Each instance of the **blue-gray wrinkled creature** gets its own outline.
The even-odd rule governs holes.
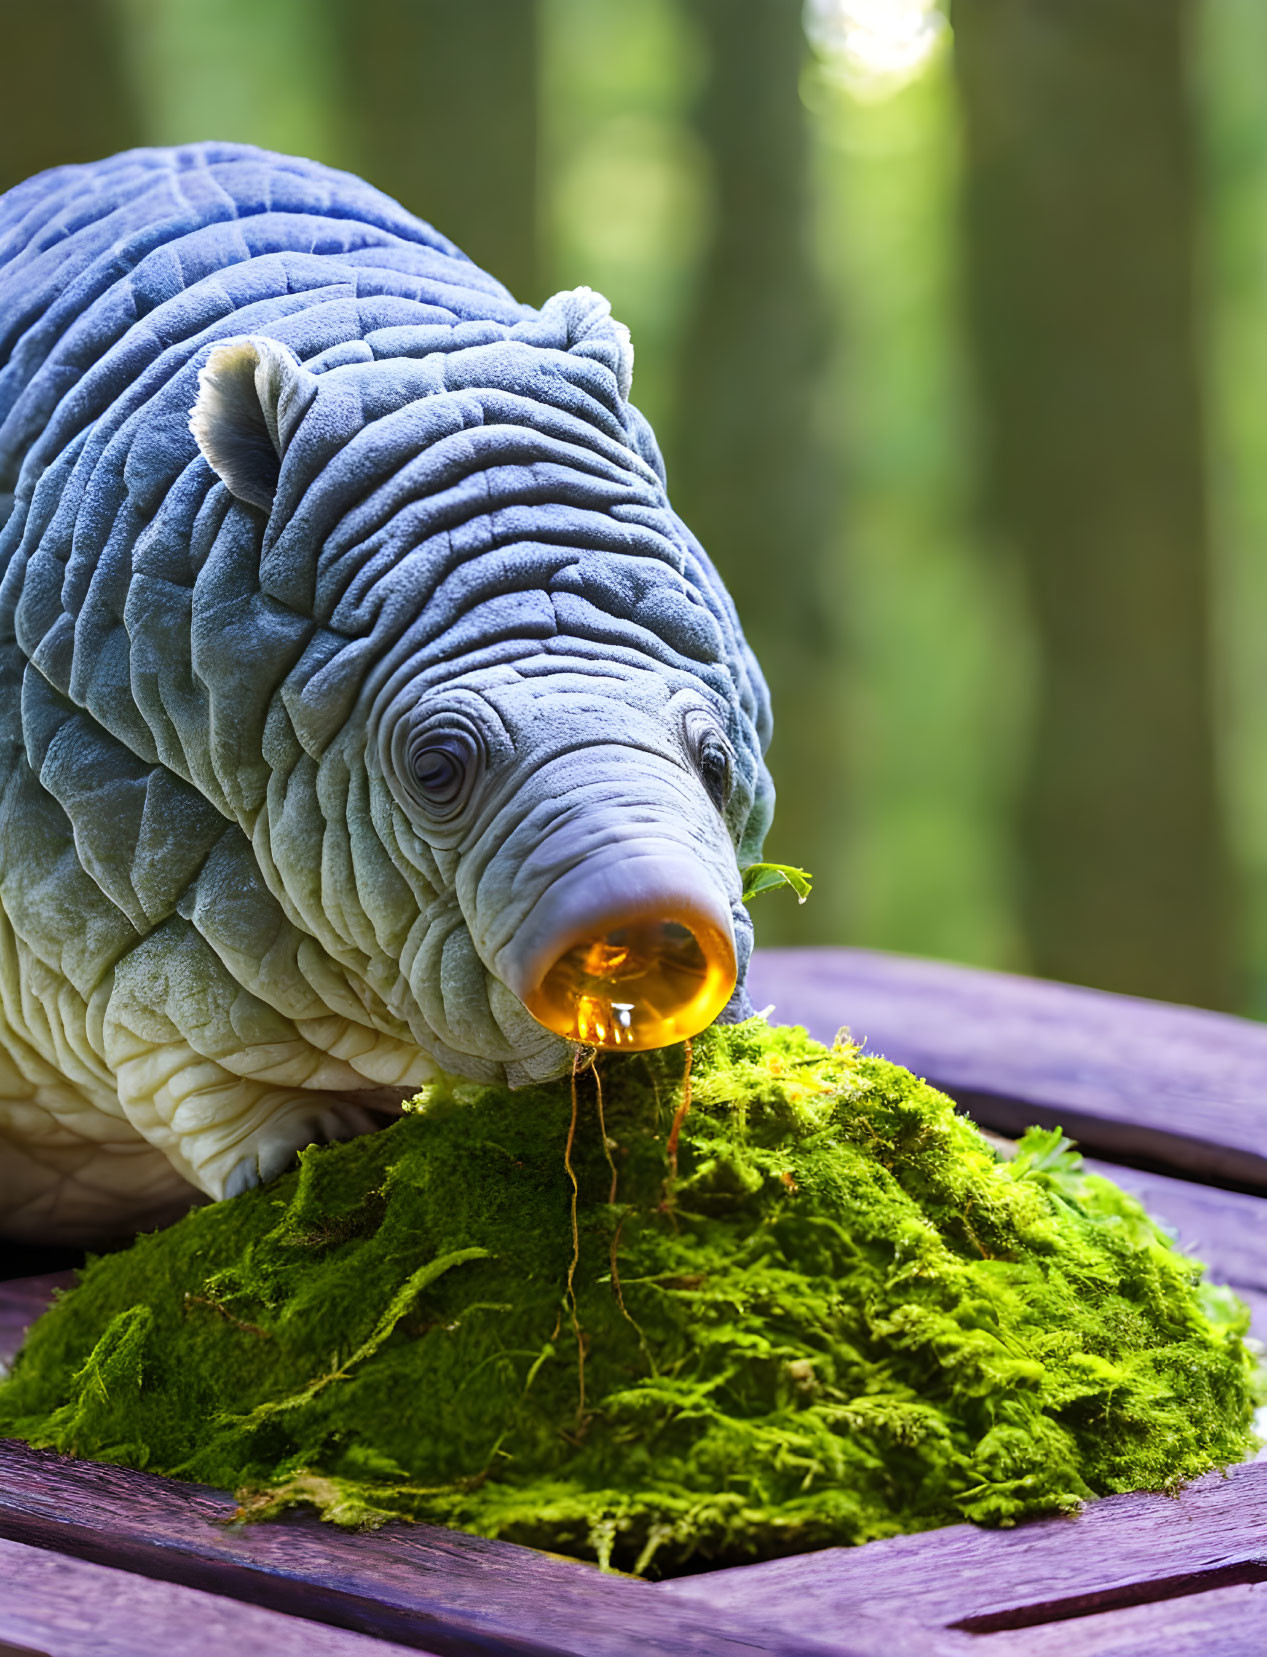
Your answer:
[[[369,1129],[438,1071],[515,1085],[564,1072],[575,1046],[659,1046],[740,1010],[750,937],[737,869],[758,855],[771,808],[766,691],[716,571],[670,507],[653,434],[628,400],[633,352],[602,298],[583,288],[527,309],[428,226],[350,175],[245,147],[215,144],[125,154],[40,175],[0,198],[0,776],[0,1236],[84,1240],[158,1221],[201,1192],[217,1198],[273,1176],[305,1143]]]

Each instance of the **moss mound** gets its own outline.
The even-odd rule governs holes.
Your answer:
[[[298,1171],[98,1260],[36,1327],[0,1395],[0,1430],[50,1447],[238,1489],[250,1513],[308,1501],[339,1522],[408,1515],[643,1570],[665,1571],[873,1538],[968,1518],[993,1525],[1072,1508],[1089,1495],[1175,1484],[1246,1454],[1253,1380],[1242,1307],[1175,1250],[1128,1195],[1080,1169],[1057,1135],[1032,1131],[1013,1160],[1003,1162],[942,1096],[896,1066],[756,1020],[697,1039],[685,1117],[682,1049],[605,1061],[575,1081],[513,1093],[463,1083],[433,1090],[399,1123],[374,1136],[305,1153]]]

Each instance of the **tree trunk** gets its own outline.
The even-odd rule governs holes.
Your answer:
[[[113,8],[103,0],[48,0],[42,4],[16,4],[4,8],[6,83],[0,129],[0,193],[37,172],[59,164],[90,161],[142,143],[141,123],[121,62],[117,24]]]
[[[327,0],[333,9],[336,41],[347,89],[346,131],[350,166],[440,230],[527,303],[543,299],[537,241],[537,160],[538,0]]]
[[[778,896],[763,898],[757,917],[762,942],[842,941],[846,923],[839,599],[833,593],[832,494],[818,416],[829,343],[826,313],[813,260],[809,136],[798,88],[806,54],[799,0],[686,0],[706,43],[708,73],[696,119],[714,181],[714,227],[683,349],[670,475],[673,502],[710,552],[735,598],[744,627],[770,683],[776,724],[770,759],[779,797],[769,856],[808,867],[816,878],[815,895],[803,911]]]
[[[1036,722],[1020,814],[1023,904],[1034,969],[1057,979],[1216,1007],[1233,1001],[1226,900],[1227,874],[1217,795],[1208,643],[1209,577],[1193,285],[1195,226],[1194,143],[1185,85],[1189,0],[955,0],[955,51],[966,121],[966,202],[970,306],[990,456],[990,502],[1027,581],[1038,654]]]

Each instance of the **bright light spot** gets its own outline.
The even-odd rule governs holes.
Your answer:
[[[805,27],[810,40],[830,73],[860,95],[883,96],[902,88],[917,76],[933,54],[947,25],[936,0],[805,0]]]

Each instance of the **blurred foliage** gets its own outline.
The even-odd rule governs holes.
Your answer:
[[[335,55],[339,65],[344,163],[435,224],[526,302],[544,300],[538,253],[537,154],[538,0],[341,0],[312,0],[332,18]]]
[[[1042,974],[1175,1000],[1227,1005],[1232,995],[1222,818],[1215,782],[1204,445],[1194,304],[1196,148],[1186,89],[1191,0],[1118,0],[1017,6],[1013,0],[954,0],[955,58],[964,117],[964,254],[970,328],[985,432],[984,504],[1024,582],[1036,645],[1035,700],[1017,819],[1022,916],[1033,963]]]
[[[631,329],[636,351],[636,401],[658,432],[666,432],[672,416],[676,365],[689,299],[711,227],[712,207],[706,157],[688,119],[705,75],[704,44],[677,0],[542,0],[541,181],[545,251],[552,290],[588,284],[611,298],[615,314]]]
[[[839,850],[847,797],[843,635],[847,596],[837,541],[835,435],[823,392],[835,340],[814,244],[811,128],[799,91],[807,54],[799,0],[684,0],[705,48],[706,72],[691,114],[712,184],[713,213],[679,353],[676,399],[664,439],[674,503],[719,564],[776,697],[775,731],[769,758],[780,802],[771,848],[789,847],[818,877],[814,915],[808,924],[784,911],[762,921],[766,941],[841,938],[849,924],[848,878]]]
[[[918,79],[885,99],[850,96],[823,66],[805,80],[818,138],[821,257],[843,338],[833,364],[832,406],[840,412],[837,450],[846,485],[836,544],[845,580],[846,700],[849,711],[848,813],[842,847],[853,900],[849,942],[1013,968],[1027,964],[1017,925],[1010,813],[1028,701],[1030,659],[1015,574],[997,558],[974,516],[977,439],[962,329],[958,229],[961,149],[949,54],[942,51]]]
[[[1207,358],[1208,460],[1213,512],[1215,686],[1224,804],[1235,875],[1236,934],[1242,977],[1241,1010],[1267,1018],[1267,650],[1263,646],[1267,623],[1267,10],[1256,0],[1204,0],[1196,43],[1194,83],[1203,151],[1203,235],[1199,268]]]
[[[765,942],[833,939],[1106,982],[1104,880],[1132,883],[1129,821],[1107,852],[1104,827],[1069,814],[1046,849],[1034,837],[1034,803],[1046,785],[1062,808],[1079,785],[1081,744],[1097,745],[1101,794],[1139,763],[1164,815],[1167,719],[1145,703],[1115,725],[1085,708],[1056,755],[1048,743],[1053,696],[1067,712],[1081,669],[1054,673],[1052,601],[1015,515],[999,514],[1000,419],[1012,437],[1011,486],[1038,467],[1037,432],[1061,433],[1058,394],[1066,366],[1095,380],[1097,285],[1129,315],[1132,276],[1107,245],[1064,340],[1016,339],[1006,408],[982,328],[981,224],[963,216],[980,191],[980,150],[966,142],[950,31],[893,42],[868,64],[886,5],[810,0],[817,56],[800,37],[799,0],[298,0],[59,0],[58,6],[10,8],[10,49],[32,72],[14,78],[0,140],[0,180],[130,143],[225,137],[303,153],[361,171],[434,221],[528,300],[584,282],[603,290],[636,339],[635,396],[665,441],[674,493],[735,591],[773,683],[777,730],[771,759],[783,801],[767,851],[815,869],[815,901],[757,910]],[[1200,351],[1205,432],[1190,408],[1172,460],[1124,467],[1139,504],[1167,521],[1161,473],[1208,497],[1211,533],[1203,546],[1199,503],[1167,557],[1187,558],[1193,596],[1143,641],[1162,660],[1186,661],[1164,685],[1197,718],[1186,775],[1213,868],[1224,840],[1231,859],[1231,913],[1202,898],[1191,851],[1174,840],[1150,875],[1156,912],[1138,937],[1197,964],[1174,990],[1129,961],[1109,975],[1114,985],[1267,1011],[1267,587],[1267,12],[1254,0],[1037,0],[1023,10],[1050,32],[1030,65],[998,55],[970,97],[1008,97],[1025,114],[1024,75],[1046,75],[1062,52],[1069,85],[1044,118],[1075,132],[1086,96],[1103,96],[1098,155],[1073,157],[1065,175],[1097,201],[1095,168],[1115,153],[1146,195],[1174,164],[1141,140],[1139,102],[1112,82],[1133,76],[1141,96],[1192,90],[1169,111],[1171,139],[1196,158],[1195,218],[1165,255],[1179,283],[1196,267],[1195,305],[1152,323],[1179,352]],[[1027,236],[1061,251],[1041,190],[1027,197],[1023,133],[1011,135]],[[1147,534],[1129,562],[1112,535],[1097,543],[1091,572],[1140,584],[1149,569]],[[1211,608],[1213,715],[1201,711],[1207,673],[1192,612]],[[998,23],[998,0],[960,0],[960,34]],[[1182,25],[1180,75],[1155,49],[1170,26]],[[1049,947],[1064,917],[1067,951]]]
[[[142,143],[146,126],[134,96],[125,58],[126,48],[110,12],[97,0],[60,0],[49,7],[10,4],[4,11],[6,59],[10,66],[0,127],[0,192],[46,167]]]

